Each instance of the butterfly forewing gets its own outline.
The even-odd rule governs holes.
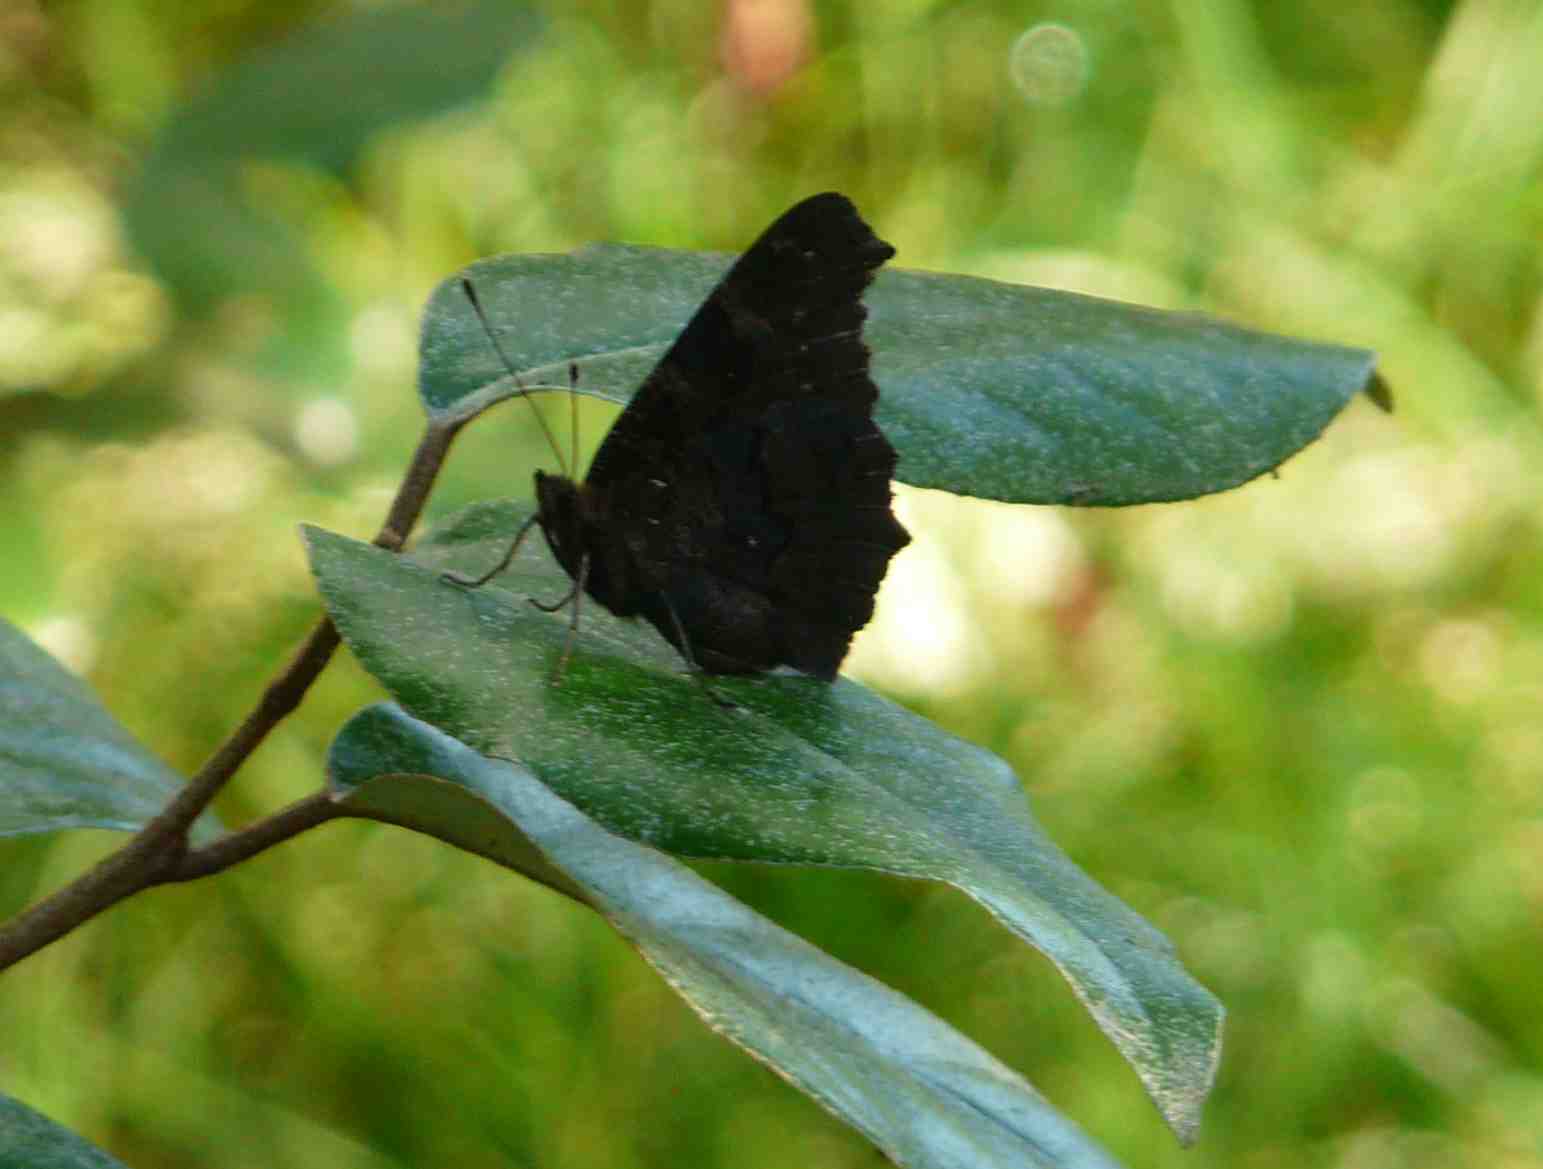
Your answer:
[[[892,247],[875,237],[846,197],[828,192],[802,201],[773,223],[725,275],[633,397],[596,454],[586,481],[600,486],[635,469],[634,449],[678,451],[719,421],[740,418],[748,407],[785,398],[839,399],[867,411],[878,393],[868,374],[869,354],[860,334],[866,315],[860,297],[876,270],[894,254]]]

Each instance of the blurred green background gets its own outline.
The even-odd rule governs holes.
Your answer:
[[[1543,5],[1513,0],[927,2],[752,0],[439,5],[423,10],[293,1],[4,0],[0,19],[0,610],[89,677],[112,711],[178,769],[196,768],[316,614],[294,530],[300,520],[371,534],[419,429],[413,389],[416,313],[434,282],[474,257],[608,240],[735,249],[799,195],[840,188],[899,250],[899,262],[1219,313],[1262,328],[1377,348],[1400,407],[1391,419],[1360,401],[1278,476],[1206,501],[1106,512],[1013,508],[905,490],[900,507],[917,540],[897,560],[851,671],[1013,762],[1050,832],[1088,871],[1161,927],[1230,1012],[1225,1059],[1197,1148],[1182,1152],[1056,975],[959,894],[867,875],[708,867],[735,894],[935,1010],[1006,1060],[1131,1166],[1543,1166],[1543,483]],[[492,866],[392,828],[339,823],[211,881],[140,896],[0,979],[0,1086],[143,1168],[189,1166],[869,1166],[881,1160],[863,1141],[704,1028],[597,918]],[[331,731],[377,690],[345,657],[232,786],[219,810],[236,824],[314,788]],[[464,436],[433,507],[523,491],[545,456],[527,416],[505,409]],[[116,839],[83,833],[0,844],[0,910],[9,913],[76,873]],[[608,412],[585,407],[592,442]]]

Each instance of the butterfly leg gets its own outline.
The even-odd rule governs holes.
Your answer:
[[[556,604],[549,607],[540,603],[533,598],[529,598],[531,604],[545,612],[554,612],[571,599],[572,608],[568,631],[563,651],[553,678],[553,683],[557,684],[561,681],[575,644],[584,588],[587,582],[591,561],[586,553],[580,561],[579,571],[572,589],[568,595]]]
[[[532,606],[546,613],[556,612],[571,601],[575,601],[582,588],[582,582],[577,579],[571,589],[555,602],[551,603],[543,603],[533,597],[526,598]],[[581,576],[587,576],[588,564],[587,555],[581,562]]]
[[[458,572],[448,571],[441,574],[441,579],[460,586],[470,588],[480,587],[507,569],[530,529],[539,517],[533,514],[520,528],[501,560],[490,570],[480,576],[472,577]]]
[[[738,704],[718,693],[708,680],[709,675],[700,665],[693,654],[682,621],[666,593],[659,594],[672,621],[678,640],[678,646],[688,665],[689,672],[695,677],[715,704],[724,709],[738,709]]]

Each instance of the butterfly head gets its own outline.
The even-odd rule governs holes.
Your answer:
[[[538,511],[538,522],[555,557],[570,576],[576,576],[584,546],[581,489],[574,481],[563,476],[536,471],[534,479]]]

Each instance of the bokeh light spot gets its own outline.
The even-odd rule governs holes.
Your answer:
[[[1077,100],[1085,90],[1090,74],[1089,54],[1083,36],[1068,26],[1053,21],[1032,26],[1016,39],[1009,54],[1009,70],[1013,81],[1025,99],[1032,104],[1050,107],[1063,107]]]
[[[98,640],[89,623],[76,616],[55,615],[45,619],[28,631],[33,639],[63,665],[77,675],[87,675],[98,657]]]
[[[358,425],[353,409],[346,403],[334,397],[313,399],[304,405],[296,418],[294,432],[298,447],[314,462],[323,466],[337,466],[353,458],[358,448]]]

